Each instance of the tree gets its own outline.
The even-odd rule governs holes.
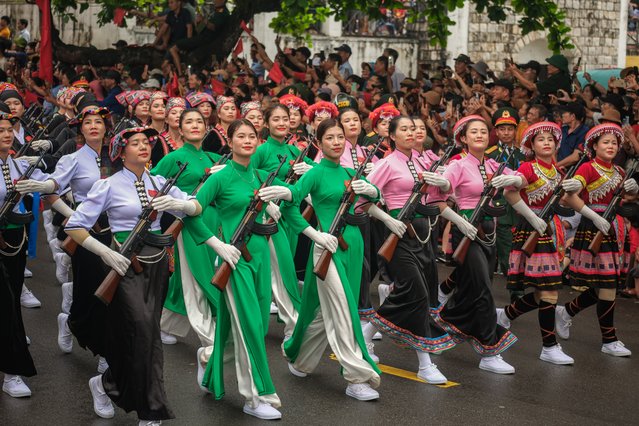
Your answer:
[[[551,0],[469,0],[413,0],[408,8],[408,17],[412,22],[423,18],[427,23],[427,34],[431,44],[446,48],[447,38],[451,33],[448,29],[453,23],[448,14],[468,2],[480,13],[486,12],[492,22],[503,22],[508,14],[515,13],[524,16],[518,21],[524,35],[534,31],[548,31],[548,47],[554,51],[573,48],[569,36],[570,28],[565,25],[565,13]],[[235,0],[230,2],[233,8],[231,19],[226,31],[210,42],[220,57],[225,57],[230,53],[242,31],[239,24],[242,20],[248,23],[256,13],[276,11],[279,15],[269,24],[276,32],[295,35],[306,34],[310,26],[333,15],[338,19],[345,19],[348,12],[352,10],[366,11],[372,18],[381,17],[381,6],[388,9],[407,8],[403,1],[393,0]],[[67,45],[60,40],[58,33],[54,28],[53,33],[54,53],[57,59],[69,63],[86,63],[90,60],[96,66],[124,62],[132,65],[141,64],[160,65],[163,54],[147,47],[99,50],[94,48]],[[157,0],[94,0],[102,6],[98,16],[99,23],[112,22],[116,8],[142,10],[157,6]],[[84,12],[88,7],[87,1],[67,0],[52,0],[52,9],[67,19],[74,19],[74,14]]]

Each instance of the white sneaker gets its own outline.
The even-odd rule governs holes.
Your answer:
[[[540,359],[547,362],[558,365],[570,365],[574,364],[574,359],[563,352],[562,348],[560,344],[555,345],[550,347],[543,347],[540,355]]]
[[[46,233],[47,241],[48,241],[54,238],[56,234],[56,227],[52,224],[53,214],[50,210],[45,210],[42,212],[43,224]]]
[[[61,243],[59,239],[56,237],[48,241],[51,252],[55,259],[55,255],[59,253],[64,253],[61,247]]]
[[[62,313],[69,314],[70,310],[73,300],[73,282],[67,282],[62,284],[61,288],[62,296],[61,309]]]
[[[302,378],[307,377],[308,374],[304,372],[297,370],[289,361],[288,366],[289,370],[294,376]]]
[[[453,294],[455,290],[454,288],[450,293],[446,294],[441,290],[441,285],[439,285],[438,288],[438,301],[440,305],[442,304],[446,304],[447,302]]]
[[[57,318],[58,326],[58,344],[61,351],[65,353],[71,353],[73,346],[73,336],[68,326],[68,315],[64,313],[60,313]]]
[[[20,299],[21,306],[25,308],[37,308],[41,307],[41,303],[23,283]]]
[[[561,338],[565,340],[569,339],[570,332],[569,329],[572,325],[572,319],[573,317],[569,315],[564,306],[557,306],[555,316],[555,326],[557,335]]]
[[[109,366],[105,358],[100,356],[98,361],[97,370],[98,373],[103,374],[109,367]]]
[[[382,340],[382,334],[379,332],[377,332],[373,335],[372,340],[378,340],[376,341]]]
[[[501,325],[503,328],[508,329],[511,327],[511,322],[509,318],[507,316],[505,312],[505,309],[501,308],[496,308],[497,320],[497,324]]]
[[[160,420],[139,420],[138,426],[158,426],[162,424],[162,421]]]
[[[89,385],[93,400],[94,411],[99,417],[107,419],[114,417],[114,409],[110,399],[105,392],[102,383],[102,376],[98,375],[89,380]]]
[[[24,272],[24,278],[31,278],[33,277],[33,273],[29,269],[25,267]]]
[[[259,402],[257,407],[253,408],[247,403],[243,406],[243,412],[254,417],[265,420],[276,420],[282,418],[281,412],[267,403]]]
[[[200,347],[197,351],[196,357],[197,357],[196,361],[197,367],[197,374],[196,379],[199,387],[203,392],[210,393],[209,389],[202,385],[203,379],[205,372],[206,366],[202,365],[201,356],[205,349],[204,347]]]
[[[31,391],[27,385],[23,381],[21,376],[5,374],[2,390],[6,393],[15,398],[29,397],[32,395]]]
[[[26,341],[27,345],[31,345],[31,340],[28,336],[24,336],[26,337]]]
[[[270,314],[277,314],[278,312],[278,308],[275,302],[271,302],[270,309]]]
[[[374,343],[370,342],[371,343],[366,343],[366,347],[369,355],[372,360],[377,364],[381,361],[380,360],[378,356],[374,353]]]
[[[59,283],[65,283],[69,281],[69,275],[71,264],[71,260],[69,256],[65,253],[54,253],[54,258],[56,266],[56,277]]]
[[[480,369],[498,374],[515,374],[515,368],[509,364],[504,361],[501,355],[492,356],[482,357],[479,366]]]
[[[168,345],[173,345],[177,343],[177,338],[174,336],[168,333],[161,331],[161,340],[163,344]]]
[[[352,383],[347,386],[345,393],[349,396],[353,398],[357,399],[361,401],[367,401],[379,399],[379,393],[373,389],[372,389],[370,385],[366,383],[360,383],[354,384]]]
[[[378,287],[379,301],[380,307],[384,302],[385,300],[391,292],[391,285],[387,284],[379,284]]]
[[[626,348],[624,344],[620,341],[616,341],[611,343],[603,344],[601,350],[602,352],[613,356],[622,357],[627,357],[631,356],[631,351]]]
[[[433,362],[424,367],[420,367],[417,374],[417,377],[425,381],[429,384],[438,385],[447,383],[447,378],[439,371],[437,367]]]

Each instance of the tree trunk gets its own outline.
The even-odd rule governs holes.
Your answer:
[[[91,64],[96,67],[111,66],[120,63],[130,66],[144,65],[148,64],[150,68],[160,67],[164,59],[165,52],[159,51],[152,47],[127,47],[119,49],[99,49],[92,47],[83,47],[66,44],[60,39],[58,29],[52,26],[52,36],[54,55],[54,59],[68,64]],[[241,21],[249,22],[256,13],[271,11],[276,11],[280,9],[280,2],[273,0],[238,0],[226,26],[219,34],[207,43],[211,50],[206,63],[199,63],[198,58],[186,54],[182,59],[186,64],[209,65],[212,54],[220,58],[225,58],[230,54],[242,32],[240,25]]]

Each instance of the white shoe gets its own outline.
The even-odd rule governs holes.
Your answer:
[[[438,288],[438,301],[440,305],[444,304],[448,303],[447,302],[453,294],[455,290],[454,288],[450,293],[446,294],[441,290],[441,285],[439,285]]]
[[[437,367],[434,363],[430,363],[430,364],[424,367],[420,367],[417,374],[417,377],[425,381],[429,384],[438,385],[447,383],[447,378],[439,371]]]
[[[168,333],[161,331],[161,340],[163,344],[168,345],[173,345],[177,343],[177,338],[174,336]]]
[[[509,318],[507,316],[505,312],[505,309],[501,308],[496,308],[497,320],[497,324],[501,325],[503,328],[508,329],[511,327],[511,322]]]
[[[61,285],[62,298],[61,309],[62,313],[69,314],[70,310],[73,300],[73,282],[67,282]]]
[[[378,287],[379,301],[380,307],[384,302],[385,300],[391,292],[391,285],[387,284],[379,284]]]
[[[52,223],[53,214],[52,214],[51,210],[44,210],[42,213],[43,221],[43,225],[46,233],[47,241],[51,240],[52,239],[56,236],[56,228]]]
[[[282,418],[281,412],[267,403],[259,402],[257,407],[253,408],[247,403],[243,406],[243,412],[254,417],[265,420],[276,420]]]
[[[109,367],[109,366],[105,358],[100,356],[98,361],[97,370],[98,373],[103,374]]]
[[[98,375],[89,380],[89,385],[93,400],[94,411],[99,417],[107,419],[114,417],[114,409],[110,399],[106,394],[103,388],[102,381],[102,376]]]
[[[58,344],[61,351],[65,353],[71,353],[73,346],[73,336],[68,326],[68,315],[64,313],[60,313],[57,318],[58,326]]]
[[[20,299],[21,306],[25,308],[37,308],[41,307],[41,303],[25,285],[23,285],[21,294]]]
[[[480,369],[498,374],[515,374],[515,368],[509,364],[504,361],[501,355],[492,356],[482,357],[479,366]]]
[[[138,426],[158,426],[162,424],[162,421],[160,420],[139,420]]]
[[[372,389],[370,385],[366,383],[360,383],[354,384],[352,383],[347,386],[345,393],[349,396],[353,398],[357,399],[361,401],[367,401],[379,399],[379,393],[373,389]]]
[[[201,358],[202,353],[205,351],[205,347],[200,347],[197,351],[196,357],[197,357],[196,361],[197,367],[197,374],[196,379],[199,387],[203,392],[210,393],[210,392],[206,387],[202,385],[203,379],[205,373],[205,369],[206,367],[202,365]]]
[[[24,336],[26,337],[26,341],[27,345],[31,345],[31,340],[28,336]]]
[[[278,309],[277,305],[273,302],[271,302],[270,309],[270,314],[276,314],[278,313]]]
[[[61,247],[61,241],[56,237],[48,241],[51,252],[55,259],[55,255],[59,253],[64,253],[64,252]]]
[[[381,361],[380,360],[378,356],[374,353],[374,345],[371,341],[371,343],[367,343],[366,346],[368,353],[371,359],[377,364]]]
[[[24,272],[24,278],[31,278],[33,277],[33,273],[29,269],[25,267]]]
[[[56,277],[59,283],[65,283],[69,281],[69,273],[71,264],[71,260],[69,256],[65,253],[54,253],[54,258],[56,265]]]
[[[616,341],[611,343],[603,344],[601,350],[602,352],[613,356],[622,357],[627,357],[631,356],[631,351],[625,347],[625,345],[620,341]]]
[[[574,364],[574,359],[563,352],[562,348],[560,344],[555,345],[550,347],[543,347],[540,355],[540,359],[547,362],[558,365],[570,365]]]
[[[302,378],[307,377],[307,373],[297,370],[289,361],[288,366],[289,370],[294,376]]]
[[[29,397],[32,395],[31,391],[27,385],[23,381],[21,376],[15,375],[11,375],[5,374],[2,390],[6,393],[15,398]]]
[[[373,335],[372,340],[378,340],[376,341],[382,340],[382,334],[379,332],[377,332]]]
[[[570,332],[569,329],[572,325],[572,319],[573,317],[569,315],[564,306],[557,306],[555,316],[555,326],[557,335],[561,338],[565,340],[569,339]]]

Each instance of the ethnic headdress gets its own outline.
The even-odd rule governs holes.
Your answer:
[[[190,108],[194,108],[201,104],[205,102],[209,102],[213,108],[217,105],[213,97],[209,94],[205,92],[194,92],[186,96],[186,102]]]
[[[537,135],[541,133],[551,133],[557,148],[562,138],[562,131],[560,126],[554,122],[546,121],[536,123],[528,127],[522,135],[521,146],[521,151],[527,155],[532,154],[532,142]]]
[[[382,105],[378,107],[371,112],[369,116],[373,129],[374,129],[381,120],[390,120],[393,118],[401,115],[400,111],[396,108],[394,104],[389,102]]]
[[[306,102],[299,97],[293,94],[285,94],[279,98],[279,102],[284,105],[291,110],[299,110],[302,116],[309,107]]]
[[[336,118],[339,114],[337,107],[333,103],[325,101],[320,101],[308,107],[306,111],[306,115],[310,121],[313,121],[315,117]]]
[[[585,147],[591,150],[594,143],[603,135],[608,134],[613,134],[617,139],[620,146],[624,140],[623,130],[619,125],[612,123],[604,123],[596,126],[589,130],[585,137]]]
[[[242,104],[240,108],[242,117],[245,118],[246,116],[249,112],[254,110],[261,111],[261,106],[260,102],[254,101],[250,101]]]
[[[152,147],[157,140],[158,132],[154,129],[150,127],[135,127],[133,128],[125,129],[113,137],[110,144],[109,155],[112,162],[120,157],[129,140],[133,135],[141,133],[147,136]]]

